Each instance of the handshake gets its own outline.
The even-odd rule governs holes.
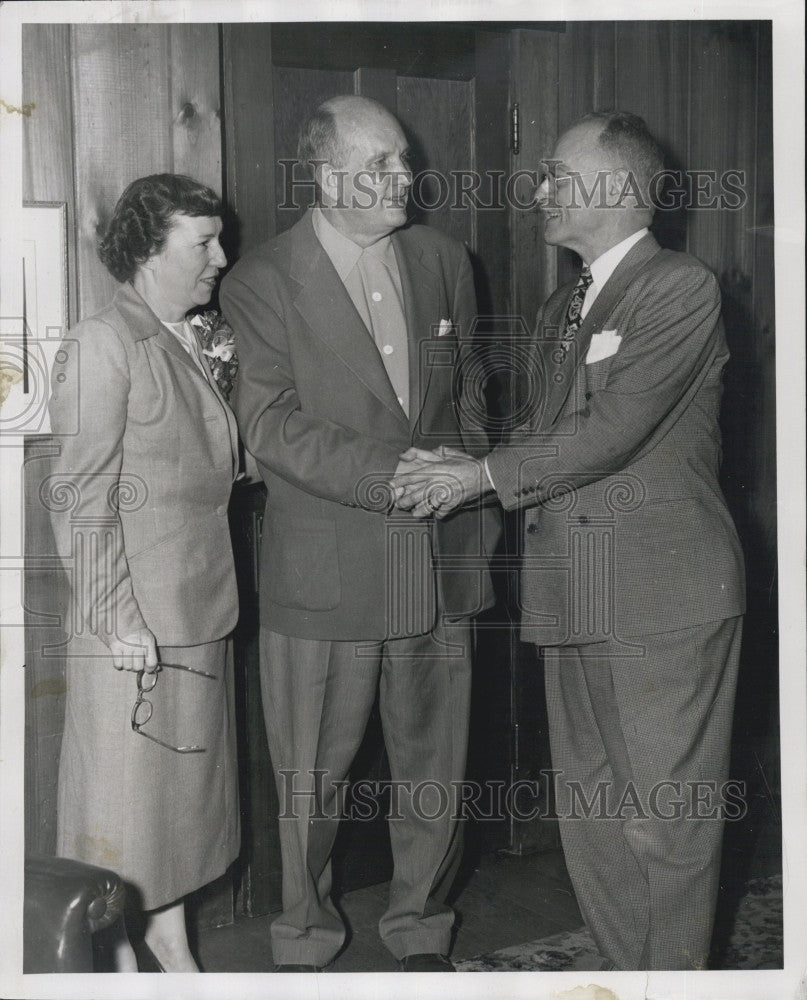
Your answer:
[[[493,489],[483,462],[459,450],[441,445],[437,450],[433,451],[412,447],[400,455],[400,460],[390,484],[394,506],[402,510],[410,511],[414,517],[421,518],[432,516],[444,518],[461,506],[473,501]]]

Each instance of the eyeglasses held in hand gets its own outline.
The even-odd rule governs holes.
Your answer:
[[[181,670],[210,679],[216,679],[216,675],[179,664],[160,662],[152,673],[141,669],[137,674],[137,684],[138,692],[131,716],[131,727],[134,732],[156,743],[165,748],[181,754],[205,752],[205,748],[197,746],[174,746],[144,731],[142,727],[148,723],[153,713],[153,705],[145,696],[153,691],[157,683],[159,672],[164,668]]]

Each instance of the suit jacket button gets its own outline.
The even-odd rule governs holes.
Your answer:
[[[593,393],[589,391],[588,390],[585,394],[585,399],[589,401],[592,397]]]
[[[536,533],[538,530],[538,525],[534,523],[529,523],[526,529],[528,533]]]
[[[217,515],[222,516],[226,515],[228,509],[223,505],[219,505],[216,510]]]

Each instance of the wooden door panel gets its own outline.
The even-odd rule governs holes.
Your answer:
[[[335,95],[354,92],[354,74],[347,71],[281,67],[275,67],[273,71],[274,87],[275,183],[277,205],[277,233],[282,232],[291,227],[314,201],[313,189],[300,185],[294,188],[294,196],[287,198],[286,178],[290,165],[284,169],[280,161],[295,161],[297,154],[298,133],[301,124],[323,101]],[[301,179],[308,176],[306,169],[298,168],[298,175]]]
[[[473,116],[473,82],[400,76],[397,81],[398,116],[411,143],[414,173],[425,172],[413,188],[413,202],[421,206],[416,215],[418,221],[434,227],[475,249],[475,225],[474,212],[469,199],[466,207],[455,207],[455,183],[452,172],[473,170],[475,166]]]

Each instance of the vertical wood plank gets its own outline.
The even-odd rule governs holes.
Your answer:
[[[619,22],[616,27],[616,107],[639,115],[644,118],[651,132],[665,149],[667,167],[677,171],[687,167],[689,123],[688,106],[689,78],[689,50],[688,27],[685,22]],[[657,210],[652,230],[662,246],[679,250],[686,246],[686,212],[679,210]]]
[[[756,28],[747,22],[694,22],[691,26],[691,76],[689,109],[690,137],[687,167],[691,170],[711,170],[720,178],[726,170],[739,170],[745,172],[747,192],[755,189],[756,69]],[[721,210],[717,207],[693,208],[688,219],[689,249],[717,273],[726,294],[748,298],[748,288],[741,293],[741,286],[750,284],[753,262],[753,199],[749,198],[740,209]]]
[[[224,142],[226,165],[226,189],[229,212],[225,222],[225,251],[232,260],[276,234],[274,115],[278,112],[274,97],[272,66],[271,25],[266,23],[224,24],[222,31],[224,121]]]
[[[294,179],[302,181],[291,190],[286,182],[292,179],[290,163],[282,167],[280,160],[296,161],[299,128],[305,119],[325,100],[336,95],[353,93],[354,77],[353,72],[343,71],[274,67],[275,110],[274,123],[274,139],[277,167],[274,190],[277,203],[277,231],[281,232],[291,227],[314,201],[313,178],[305,167],[297,166]]]
[[[96,246],[120,194],[131,180],[150,173],[173,170],[172,117],[170,103],[169,37],[167,25],[95,25],[85,24],[72,27],[74,72],[73,77],[73,96],[75,131],[76,193],[78,231],[79,315],[91,315],[111,299],[117,284],[97,259]]]
[[[40,485],[52,470],[51,459],[57,450],[51,437],[30,437],[26,440],[24,473],[24,506],[26,571],[24,576],[25,638],[26,673],[25,679],[25,850],[30,853],[54,854],[56,850],[56,815],[58,768],[65,707],[66,626],[69,601],[69,583],[65,571],[53,563],[57,550],[49,515],[39,497]]]
[[[282,874],[278,823],[279,805],[265,730],[260,684],[259,625],[259,556],[266,491],[262,484],[235,487],[230,506],[229,520],[233,544],[240,605],[239,619],[234,635],[234,661],[236,684],[236,727],[238,746],[242,825],[241,880],[237,903],[238,912],[248,916],[256,916],[280,909]]]
[[[558,114],[558,126],[560,134],[583,114],[593,110],[613,108],[616,99],[615,64],[616,29],[614,22],[568,22],[565,32],[559,35]],[[577,275],[580,265],[579,256],[565,248],[559,248],[557,252],[557,285],[563,284]]]
[[[499,171],[506,177],[510,162],[509,143],[509,91],[510,55],[509,34],[486,31],[475,33],[475,104],[474,111],[475,133],[475,163],[480,171]],[[505,211],[481,211],[477,213],[474,263],[480,314],[495,315],[509,315],[511,311],[510,292],[509,222]]]
[[[474,134],[472,116],[473,90],[468,82],[403,76],[398,78],[398,117],[409,138],[416,178],[412,193],[412,209],[417,212],[418,221],[433,226],[471,248],[474,235],[474,207],[471,199],[458,197],[458,176],[460,172],[472,177],[475,167],[473,141]]]
[[[356,94],[374,99],[383,104],[393,115],[397,115],[397,102],[398,98],[397,75],[395,70],[366,67],[360,67],[354,73],[354,90]]]
[[[742,536],[747,539],[748,577],[753,581],[756,553],[748,544],[756,530],[749,502],[758,482],[762,443],[762,430],[756,409],[760,389],[752,295],[755,251],[753,193],[756,187],[756,28],[746,23],[708,22],[691,24],[690,140],[687,169],[712,172],[717,179],[715,194],[719,197],[719,178],[730,169],[744,172],[744,189],[751,195],[741,208],[692,207],[688,214],[688,248],[715,272],[720,282],[727,342],[731,356],[724,373],[724,394],[721,420],[724,434],[723,489]]]
[[[77,318],[74,170],[72,132],[70,45],[70,29],[69,25],[23,24],[22,29],[22,69],[23,103],[35,105],[31,115],[23,119],[23,198],[27,201],[48,201],[65,202],[67,207],[68,281],[69,323],[74,324]]]
[[[589,111],[613,108],[615,103],[615,33],[616,27],[614,22],[568,22],[565,31],[558,35],[559,45],[559,127],[562,132],[576,119]]]
[[[683,161],[687,150],[688,128],[688,64],[689,60],[688,29],[686,22],[619,22],[616,26],[616,107],[639,115],[645,119],[651,132],[670,152],[676,160]]]
[[[778,636],[777,493],[776,376],[774,238],[772,25],[770,21],[759,21],[757,27],[756,179],[754,195],[754,262],[752,297],[754,368],[758,373],[754,392],[755,428],[752,466],[755,472],[748,499],[749,518],[755,529],[755,542],[749,564],[749,607],[755,617],[747,616],[747,658],[759,673],[748,687],[755,693],[760,687],[765,690],[768,708],[755,697],[749,699],[751,707],[748,713],[756,730],[763,735],[755,741],[761,748],[754,762],[771,788],[781,790],[778,674],[771,667],[779,662]],[[779,839],[782,830],[775,830],[773,836]],[[737,728],[742,731],[742,718]]]
[[[520,154],[511,157],[511,171],[534,171],[539,179],[543,170],[542,160],[551,154],[558,137],[558,33],[522,29],[513,33],[512,102],[519,102],[521,125]],[[532,330],[538,308],[555,289],[557,281],[557,251],[545,243],[543,237],[543,221],[539,210],[527,210],[515,205],[509,208],[511,221],[512,275],[514,312],[522,318],[528,330]],[[527,181],[518,185],[518,200],[526,201]]]
[[[222,146],[220,102],[219,55],[219,31],[215,24],[177,24],[169,26],[173,155],[173,171],[190,176],[221,194],[222,176]]]
[[[746,800],[771,803],[754,822],[755,834],[777,843],[782,833],[776,803],[779,786],[778,651],[775,447],[776,435],[773,303],[764,304],[773,290],[772,237],[764,235],[772,224],[771,87],[768,26],[763,22],[724,22],[691,24],[690,167],[715,171],[718,179],[725,170],[743,171],[747,201],[739,208],[693,210],[690,214],[689,251],[704,260],[719,276],[730,359],[724,371],[724,391],[721,414],[723,453],[721,484],[743,544],[748,585],[741,668],[734,722],[733,774],[747,782]],[[725,854],[730,858],[741,832],[731,824],[726,833]]]
[[[765,641],[770,646],[771,608],[776,561],[775,472],[775,367],[772,309],[766,309],[763,332],[754,299],[762,294],[761,281],[773,283],[772,240],[765,253],[763,238],[757,235],[757,213],[769,221],[772,195],[770,168],[770,80],[759,82],[757,23],[715,22],[691,25],[691,101],[690,166],[714,171],[719,179],[726,170],[743,171],[747,201],[739,208],[691,210],[688,249],[714,270],[720,282],[730,359],[725,370],[722,412],[723,446],[722,487],[744,543],[748,588],[745,649]],[[770,671],[769,649],[748,663],[745,678],[760,670]],[[760,711],[771,684],[759,677]],[[754,711],[740,699],[740,709],[750,719]],[[766,159],[758,159],[762,145],[767,147]]]
[[[752,293],[752,309],[756,334],[753,343],[760,374],[759,391],[756,397],[761,429],[756,458],[759,478],[750,501],[755,520],[761,527],[765,558],[758,574],[760,589],[771,591],[774,584],[777,554],[776,533],[777,522],[776,499],[776,415],[774,221],[772,55],[771,22],[761,22],[759,26],[757,83],[756,178],[754,197],[754,263]]]
[[[25,637],[25,851],[52,855],[56,848],[56,792],[65,703],[65,656],[45,656],[45,646],[62,642],[66,635],[58,624],[47,626],[47,615],[65,616],[68,602],[67,579],[63,571],[55,567],[35,568],[38,557],[56,556],[56,547],[48,515],[39,501],[39,485],[50,470],[50,457],[53,447],[51,440],[28,438],[25,451],[24,484],[26,571],[24,577]],[[23,198],[28,201],[57,201],[67,203],[68,285],[69,323],[77,320],[75,214],[70,83],[70,28],[66,25],[25,24],[22,29],[22,64],[23,102],[37,105],[23,123]]]

